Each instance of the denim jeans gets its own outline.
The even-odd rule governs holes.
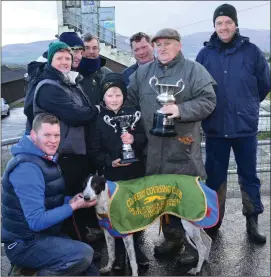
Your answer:
[[[92,263],[94,250],[87,244],[73,240],[68,237],[61,237],[41,235],[37,235],[36,239],[28,242],[22,241],[11,243],[5,243],[5,251],[7,256],[11,263],[24,268],[37,269],[37,276],[54,276],[52,275],[61,276],[98,276],[99,272],[93,262]]]

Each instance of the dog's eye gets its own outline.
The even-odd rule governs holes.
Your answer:
[[[98,195],[100,192],[99,185],[97,183],[93,183],[92,185],[92,189],[93,189],[96,195]]]
[[[87,186],[87,182],[83,182],[82,187],[84,191]]]

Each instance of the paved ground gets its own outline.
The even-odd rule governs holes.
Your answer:
[[[23,135],[23,134],[25,130],[26,117],[23,112],[23,107],[19,107],[21,108],[12,108],[9,116],[5,117],[1,120],[2,136],[2,140],[5,139],[17,137]]]
[[[265,206],[265,212],[259,218],[259,222],[261,229],[267,236],[267,243],[264,245],[255,245],[248,240],[245,230],[245,219],[241,213],[241,198],[233,198],[227,199],[226,214],[222,227],[212,245],[209,262],[204,265],[200,276],[270,276],[270,196],[263,196],[263,202]],[[145,231],[143,250],[150,260],[150,264],[149,268],[139,270],[139,276],[185,276],[188,269],[180,266],[173,257],[165,260],[159,260],[153,257],[154,250],[154,246],[160,244],[163,240],[163,235],[158,236],[158,226],[156,222]],[[97,248],[102,254],[102,260],[96,264],[100,267],[105,265],[107,261],[107,254],[105,244],[103,243]],[[2,270],[1,275],[6,276],[9,268],[9,264],[6,256],[2,252]],[[132,274],[127,263],[124,272],[111,272],[110,276],[128,276]]]

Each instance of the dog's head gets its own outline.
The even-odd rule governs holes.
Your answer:
[[[97,199],[98,195],[100,195],[103,190],[105,190],[106,180],[105,178],[100,176],[94,175],[90,175],[86,180],[84,184],[84,189],[83,194],[85,202],[86,201],[92,201]]]

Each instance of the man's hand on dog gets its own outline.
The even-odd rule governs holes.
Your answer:
[[[113,168],[118,167],[127,166],[131,165],[131,163],[123,164],[120,163],[121,161],[120,157],[119,159],[117,159],[113,161],[112,162],[112,166]]]
[[[74,211],[78,209],[84,208],[88,208],[96,205],[97,204],[97,200],[89,201],[84,201],[83,193],[79,193],[73,197],[69,202],[69,203],[73,210]]]

